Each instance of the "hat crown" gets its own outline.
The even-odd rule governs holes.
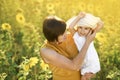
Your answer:
[[[82,18],[78,21],[77,26],[80,27],[78,26],[85,27],[89,27],[94,29],[97,25],[97,24],[100,19],[101,18],[96,17],[91,14],[86,14],[85,17]]]
[[[98,17],[93,16],[92,14],[87,13],[84,17],[80,19],[76,25],[77,27],[81,26],[82,27],[89,27],[93,29],[97,26],[97,24],[100,20],[100,18]],[[71,23],[72,22],[78,17],[76,16],[75,16],[71,18],[66,22],[67,26],[68,28]]]

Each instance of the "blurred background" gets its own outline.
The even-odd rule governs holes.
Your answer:
[[[118,0],[0,0],[0,80],[48,80],[52,78],[52,74],[49,69],[47,65],[41,60],[40,52],[39,51],[45,39],[42,33],[42,23],[45,17],[49,15],[55,15],[61,18],[66,21],[73,16],[77,15],[80,11],[82,11],[90,13],[96,16],[98,16],[103,20],[104,24],[104,28],[98,33],[97,34],[94,43],[95,41],[95,46],[99,55],[101,64],[101,70],[100,72],[96,74],[96,76],[93,80],[120,80],[120,28],[120,1]]]

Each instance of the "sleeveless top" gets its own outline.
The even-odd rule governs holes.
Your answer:
[[[45,44],[45,48],[46,47],[53,49],[60,54],[70,59],[73,59],[78,53],[78,51],[73,39],[71,35],[69,33],[67,36],[67,39],[63,42],[60,44],[56,44],[48,42]],[[80,80],[81,74],[80,76],[80,71],[78,71],[66,69],[61,68],[56,66],[49,63],[48,62],[49,67],[53,74],[53,80]]]

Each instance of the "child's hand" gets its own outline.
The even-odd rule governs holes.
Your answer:
[[[81,12],[77,15],[81,18],[85,17],[86,13],[85,12]]]
[[[93,41],[96,35],[96,34],[95,30],[94,32],[91,30],[90,30],[86,37],[86,42],[91,43],[91,41]]]
[[[97,27],[95,29],[96,32],[100,31],[100,30],[104,25],[105,24],[101,21],[100,20],[97,24]]]

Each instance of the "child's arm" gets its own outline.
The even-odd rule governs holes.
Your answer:
[[[71,34],[74,35],[75,31],[74,27],[80,19],[84,17],[85,15],[85,13],[84,12],[80,12],[76,18],[74,18],[76,19],[72,21],[68,27]]]
[[[101,31],[100,30],[104,25],[105,24],[101,21],[100,20],[97,24],[97,26],[94,31],[97,32]]]

